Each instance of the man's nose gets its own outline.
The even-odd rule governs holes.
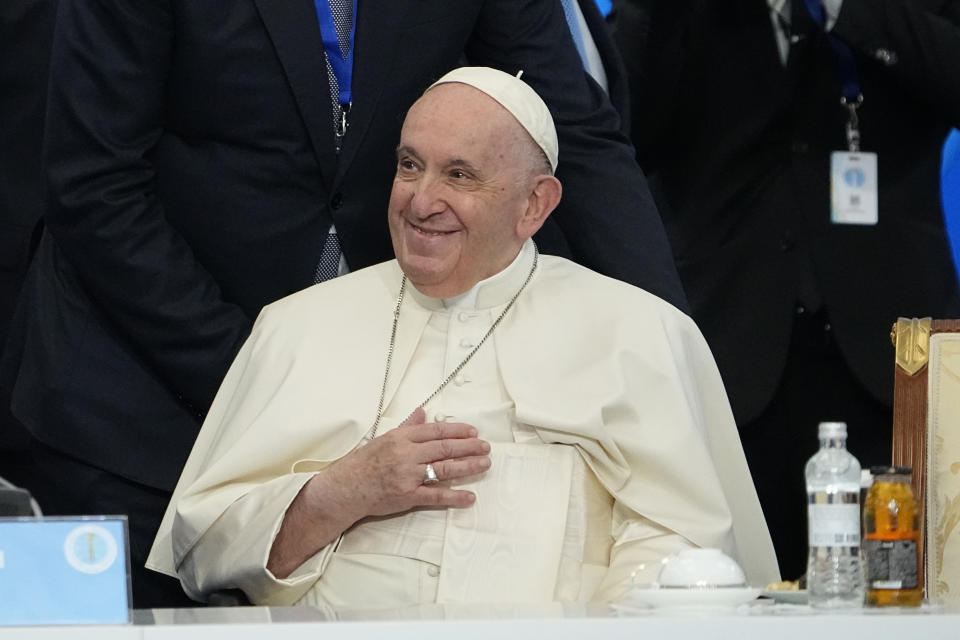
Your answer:
[[[435,178],[424,176],[421,180],[417,181],[411,201],[411,210],[413,214],[422,219],[423,219],[445,210],[446,204],[442,196],[442,186],[439,180]]]

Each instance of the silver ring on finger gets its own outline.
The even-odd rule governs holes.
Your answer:
[[[434,468],[432,464],[427,464],[425,468],[424,475],[422,482],[423,485],[433,485],[438,483],[439,479]]]

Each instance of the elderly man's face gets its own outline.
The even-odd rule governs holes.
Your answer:
[[[389,205],[389,223],[395,254],[404,272],[421,293],[442,299],[462,294],[478,282],[502,270],[515,258],[524,240],[532,234],[521,221],[526,212],[535,174],[529,160],[533,142],[512,115],[490,97],[469,85],[450,83],[431,88],[410,110],[402,128],[396,174]]]

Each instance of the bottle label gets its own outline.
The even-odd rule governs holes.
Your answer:
[[[867,560],[867,583],[869,589],[878,590],[887,590],[916,589],[918,585],[918,563],[917,544],[914,540],[887,540],[865,539],[864,544],[864,550]]]
[[[809,542],[811,547],[856,547],[860,545],[859,504],[808,504]]]

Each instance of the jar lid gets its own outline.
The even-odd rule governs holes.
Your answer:
[[[870,471],[873,476],[886,475],[912,475],[912,466],[870,466]]]

